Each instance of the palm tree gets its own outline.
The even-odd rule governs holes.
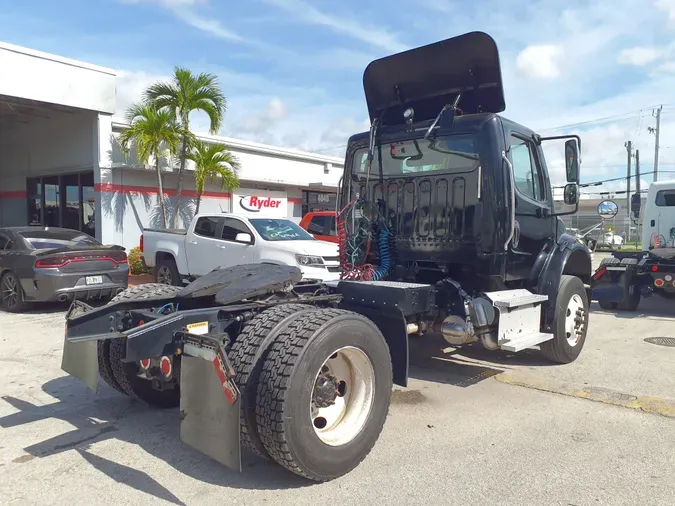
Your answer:
[[[166,228],[167,221],[163,190],[160,162],[163,153],[175,154],[178,149],[183,132],[180,126],[175,120],[169,111],[159,109],[152,105],[146,104],[133,104],[127,110],[126,119],[130,126],[119,135],[119,143],[126,156],[129,152],[131,143],[135,146],[139,161],[145,164],[149,163],[149,159],[153,156],[157,176],[158,190],[164,228]]]
[[[179,123],[185,132],[189,132],[189,117],[191,112],[200,110],[208,115],[210,122],[210,133],[215,134],[220,129],[226,108],[226,99],[219,86],[217,77],[209,73],[194,74],[188,69],[176,67],[171,82],[159,82],[149,87],[145,92],[144,96],[145,100],[154,104],[159,108],[168,110]],[[184,135],[180,152],[180,165],[178,174],[176,212],[174,216],[173,229],[177,224],[177,220],[183,186],[184,173],[190,141],[188,137]]]
[[[239,180],[236,173],[240,170],[241,166],[237,158],[228,150],[227,146],[220,144],[208,143],[201,141],[195,141],[192,151],[188,153],[187,158],[195,163],[195,168],[194,174],[197,196],[196,209],[195,214],[199,214],[201,196],[204,192],[206,181],[213,182],[216,178],[220,178],[221,182],[221,188],[233,190],[239,186]]]

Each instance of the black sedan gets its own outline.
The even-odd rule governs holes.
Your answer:
[[[28,302],[49,301],[65,302],[73,299],[110,298],[127,287],[129,270],[127,256],[122,246],[105,246],[85,233],[70,229],[46,227],[0,227],[0,308],[6,311],[17,312],[25,308]]]

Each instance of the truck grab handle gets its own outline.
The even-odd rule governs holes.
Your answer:
[[[504,245],[504,250],[508,250],[508,246],[514,236],[515,232],[516,209],[515,186],[514,170],[511,162],[508,158],[505,151],[502,151],[502,158],[506,163],[508,167],[510,191],[510,229],[509,234]]]

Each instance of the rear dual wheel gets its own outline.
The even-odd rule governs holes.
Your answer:
[[[98,342],[98,351],[99,373],[102,379],[110,386],[122,394],[141,400],[155,407],[166,408],[176,407],[179,403],[179,388],[162,391],[153,388],[149,380],[138,377],[138,365],[134,363],[125,363],[126,351],[126,338],[118,338]],[[171,286],[157,283],[150,283],[127,288],[111,299],[110,303],[117,302],[121,300],[140,300],[161,297],[170,297],[180,291],[180,287]]]
[[[325,481],[339,477],[351,471],[367,456],[379,437],[390,405],[392,381],[392,365],[388,347],[379,329],[367,318],[347,311],[331,309],[321,309],[296,318],[280,331],[268,350],[257,387],[256,410],[256,424],[258,435],[268,455],[279,464],[294,473],[314,481]]]

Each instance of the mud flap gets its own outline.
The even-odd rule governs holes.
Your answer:
[[[91,340],[74,342],[65,337],[64,342],[61,369],[84,383],[90,389],[95,393],[98,391],[98,379],[99,373],[97,340]]]
[[[181,363],[180,387],[181,391],[180,406],[181,423],[180,436],[183,442],[229,468],[241,471],[240,418],[240,393],[233,380],[234,372],[224,351],[220,345],[215,350],[210,347],[202,347],[186,343],[184,347]]]
[[[95,393],[98,391],[99,363],[98,360],[98,340],[89,338],[81,339],[68,337],[68,325],[67,323],[64,342],[61,369],[82,382]],[[74,300],[66,314],[66,321],[70,322],[71,318],[74,318],[93,309],[92,307],[83,302]]]

